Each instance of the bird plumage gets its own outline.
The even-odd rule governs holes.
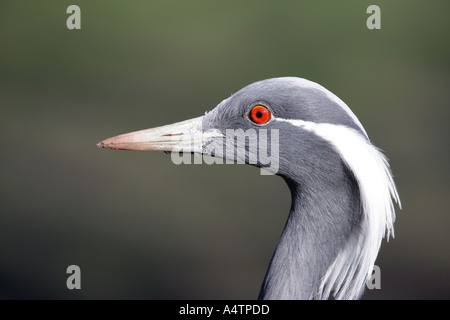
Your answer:
[[[253,163],[249,161],[249,152],[254,149],[248,140],[243,140],[237,145],[222,147],[233,142],[225,141],[227,129],[277,131],[278,165],[274,173],[282,177],[290,188],[292,201],[290,213],[262,285],[259,299],[355,299],[359,298],[370,275],[383,237],[392,235],[395,212],[392,200],[400,203],[388,162],[382,153],[371,143],[365,130],[357,118],[345,103],[329,91],[316,83],[301,78],[285,77],[265,80],[250,84],[223,101],[215,108],[201,117],[185,122],[110,138],[100,143],[100,147],[120,149],[173,151],[177,145],[182,146],[184,151],[198,152],[232,160],[238,160],[261,167],[261,162]],[[268,109],[271,116],[270,121],[257,125],[249,119],[250,110],[258,104]],[[167,136],[180,136],[178,141],[168,141]],[[240,149],[247,153],[226,152],[231,149]],[[269,151],[274,143],[271,139],[268,144]]]

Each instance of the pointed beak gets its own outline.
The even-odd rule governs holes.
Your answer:
[[[203,116],[172,124],[154,128],[127,133],[103,140],[96,145],[100,148],[104,148],[121,150],[158,151],[180,151],[201,153],[205,145],[214,138],[223,136],[221,132],[217,130],[213,130],[203,131],[202,126],[203,120]]]

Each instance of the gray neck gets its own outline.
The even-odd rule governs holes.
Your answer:
[[[291,209],[285,226],[267,272],[258,299],[313,299],[320,284],[322,278],[345,245],[351,234],[358,231],[361,220],[361,212],[359,189],[353,175],[343,166],[339,174],[334,173],[333,177],[325,175],[300,183],[286,179],[291,191],[292,201]]]

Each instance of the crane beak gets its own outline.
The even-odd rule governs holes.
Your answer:
[[[158,151],[178,151],[202,153],[205,145],[214,138],[223,136],[221,132],[217,130],[213,130],[203,131],[202,126],[203,116],[176,123],[154,128],[137,131],[120,135],[103,140],[96,145],[100,148],[104,148],[121,150]]]

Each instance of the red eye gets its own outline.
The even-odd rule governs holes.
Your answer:
[[[271,117],[271,113],[266,106],[258,105],[251,109],[249,116],[250,120],[258,124],[263,124],[267,123],[270,119]]]

